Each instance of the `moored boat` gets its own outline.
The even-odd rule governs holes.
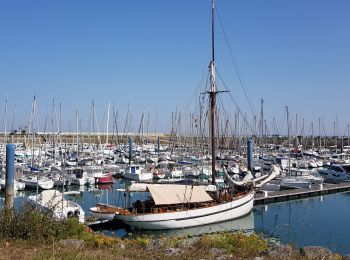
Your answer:
[[[151,181],[153,178],[153,174],[154,173],[145,171],[140,165],[129,165],[125,170],[123,176],[124,178],[136,181]]]
[[[31,189],[36,189],[38,186],[38,189],[45,190],[52,189],[54,186],[54,182],[51,180],[47,178],[42,177],[38,178],[34,176],[23,176],[21,179],[21,180],[25,185],[25,187]]]
[[[115,217],[132,226],[142,229],[173,229],[197,226],[221,222],[238,218],[248,214],[252,210],[254,198],[254,192],[243,192],[233,196],[228,193],[222,193],[217,197],[215,197],[216,191],[212,192],[207,192],[204,186],[200,186],[173,184],[145,184],[143,187],[139,185],[135,187],[133,183],[128,192],[137,191],[141,191],[150,192],[152,197],[145,202],[137,201],[133,204],[132,210],[124,209],[122,212],[118,211]]]
[[[92,215],[93,216],[98,219],[105,220],[110,220],[114,219],[116,212],[123,212],[123,210],[122,208],[107,204],[99,203],[97,203],[95,207],[90,208]]]
[[[81,193],[73,191],[62,193],[57,190],[46,190],[37,195],[28,196],[28,201],[37,208],[45,213],[51,214],[57,219],[65,219],[75,217],[79,219],[79,222],[83,223],[85,220],[85,213],[79,204],[65,198],[64,195],[76,195]]]
[[[114,183],[114,179],[112,175],[113,174],[104,174],[98,177],[94,177],[95,179],[95,184],[109,184]]]

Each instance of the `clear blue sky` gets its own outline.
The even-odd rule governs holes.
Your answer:
[[[68,123],[74,124],[76,107],[78,106],[83,127],[87,131],[91,110],[91,103],[94,98],[100,131],[105,131],[104,115],[107,111],[108,101],[114,102],[119,114],[119,131],[123,129],[128,106],[132,114],[133,130],[137,131],[143,110],[150,115],[150,131],[155,130],[155,118],[157,118],[157,131],[170,132],[171,112],[186,110],[188,104],[198,99],[196,90],[207,74],[207,68],[210,58],[210,0],[189,0],[166,1],[162,0],[94,1],[87,0],[37,1],[0,1],[0,115],[3,125],[6,96],[8,100],[8,129],[11,128],[14,108],[16,106],[15,126],[27,124],[30,116],[31,102],[36,93],[38,104],[39,130],[43,130],[46,115],[51,113],[53,97],[57,104],[62,103],[62,127],[68,131]],[[307,130],[314,120],[316,133],[318,117],[324,118],[328,134],[333,134],[333,120],[338,119],[338,134],[342,135],[349,120],[350,101],[350,45],[349,16],[350,4],[349,0],[264,0],[216,0],[216,7],[240,70],[255,111],[259,114],[260,98],[265,99],[265,113],[269,124],[274,116],[281,126],[285,105],[289,106],[292,118],[297,113],[304,117]],[[216,25],[216,54],[217,67],[242,110],[252,117],[232,63],[221,27]]]

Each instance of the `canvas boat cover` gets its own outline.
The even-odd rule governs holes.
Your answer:
[[[154,201],[156,205],[166,205],[186,203],[190,203],[205,202],[213,200],[205,190],[203,186],[180,185],[172,184],[162,184],[164,185],[157,184],[151,185],[153,184],[147,184],[147,189],[151,194]]]

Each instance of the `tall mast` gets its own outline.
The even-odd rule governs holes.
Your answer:
[[[311,132],[312,146],[312,153],[314,149],[314,130],[313,121],[311,124]]]
[[[214,0],[212,0],[212,60],[213,64],[215,60],[214,49],[214,8],[215,10],[214,4]]]
[[[260,121],[261,119],[260,124],[260,128],[261,134],[260,138],[261,154],[261,158],[263,158],[264,148],[263,150],[264,146],[264,106],[263,108],[264,101],[265,100],[261,99],[261,107],[260,118],[261,116]]]
[[[215,176],[216,178],[215,165],[216,158],[215,153],[215,105],[217,91],[216,93],[215,72],[215,67],[214,60],[215,62],[214,49],[214,0],[212,0],[212,59],[209,66],[210,70],[210,81],[211,87],[209,92],[210,100],[210,130],[211,144],[212,166],[212,184],[215,185],[216,183]]]
[[[108,103],[107,117],[106,122],[106,146],[108,143],[108,136],[109,124],[110,108],[110,100]]]
[[[290,132],[289,117],[289,113],[288,106],[286,106],[287,120],[287,130],[288,146],[288,173],[290,177],[291,160],[291,156],[290,158],[291,155],[290,146]]]

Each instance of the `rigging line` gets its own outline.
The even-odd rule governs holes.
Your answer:
[[[252,133],[255,135],[257,135],[257,133],[249,123],[247,118],[242,111],[239,106],[235,99],[233,97],[226,84],[223,80],[220,73],[217,70],[216,73],[218,77],[221,81],[225,89],[228,93],[229,96],[236,107],[237,111],[242,115],[242,117],[247,125],[247,126],[251,132]]]
[[[234,55],[233,54],[231,46],[225,31],[222,23],[220,15],[217,9],[215,7],[216,11],[216,14],[218,18],[220,26],[220,27],[222,30],[224,37],[225,41],[227,45],[231,60],[232,60],[234,67],[235,70],[242,89],[247,100],[249,106],[254,116],[256,114],[254,109],[251,103],[251,100],[247,92],[244,81],[241,74],[237,61]]]
[[[219,104],[219,108],[221,108],[222,112],[225,117],[228,117],[228,114],[223,104],[223,101],[221,97],[219,96],[218,95],[217,101]]]
[[[197,87],[190,98],[188,102],[184,112],[186,113],[188,111],[191,104],[194,99],[195,95],[200,92],[200,89],[203,84],[202,83],[204,82],[204,78],[206,78],[206,82],[205,86],[209,85],[208,84],[208,81],[209,77],[204,77],[205,72],[204,74],[203,72],[202,77],[202,78],[200,82],[198,83]]]
[[[286,115],[286,114],[287,113],[283,112],[282,120],[282,124],[280,125],[280,129],[282,129],[283,130],[285,125]],[[288,132],[288,129],[287,130]]]

